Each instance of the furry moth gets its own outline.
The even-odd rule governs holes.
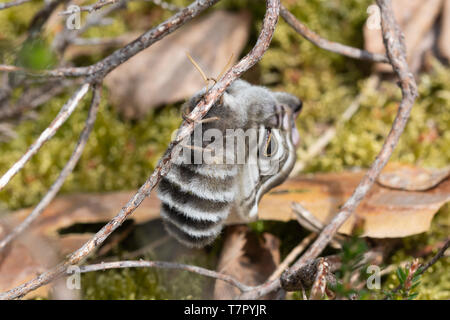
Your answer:
[[[296,97],[286,92],[274,92],[264,87],[252,85],[242,80],[236,80],[226,90],[220,100],[210,109],[205,118],[214,121],[206,121],[196,126],[193,133],[183,149],[183,154],[172,158],[172,167],[166,176],[159,182],[158,195],[161,201],[161,214],[167,231],[182,243],[189,247],[202,247],[209,244],[219,235],[230,212],[234,212],[244,221],[250,221],[257,218],[258,204],[263,195],[286,179],[293,167],[296,159],[296,147],[299,137],[295,124],[295,120],[301,110],[302,102]],[[182,108],[189,113],[206,93],[204,89],[194,95]]]

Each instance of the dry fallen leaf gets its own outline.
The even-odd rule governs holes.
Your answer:
[[[405,43],[407,51],[407,60],[411,70],[417,72],[421,67],[424,53],[432,50],[436,41],[433,30],[435,24],[439,29],[441,26],[437,24],[440,20],[443,4],[443,0],[397,0],[392,2],[394,14],[405,36]],[[386,53],[382,42],[381,29],[369,28],[366,23],[364,27],[365,49],[371,52],[380,53]],[[376,71],[391,72],[393,68],[387,64],[376,64]],[[441,28],[441,32],[446,30]],[[443,43],[442,38],[439,42]]]
[[[376,238],[383,238],[404,237],[424,232],[429,229],[432,219],[441,206],[450,200],[450,179],[449,177],[428,191],[418,191],[396,190],[376,184],[356,210],[357,217],[353,216],[340,228],[339,233],[350,234],[357,219],[362,219],[364,223],[364,236]],[[292,211],[291,202],[297,202],[307,209],[322,223],[327,224],[351,195],[365,173],[361,172],[352,172],[321,174],[297,177],[290,179],[263,197],[259,206],[259,219],[270,220],[286,221],[295,219],[295,215]],[[229,222],[234,223],[241,221],[232,215]]]
[[[444,0],[444,3],[442,12],[441,29],[441,33],[439,37],[439,43],[438,43],[440,54],[444,57],[449,61],[450,61],[450,0]]]
[[[136,118],[145,114],[152,108],[159,105],[176,102],[189,97],[206,85],[199,73],[187,58],[186,52],[190,53],[204,71],[208,77],[216,77],[227,64],[232,54],[234,54],[232,62],[236,61],[247,42],[249,32],[250,16],[246,13],[231,13],[223,11],[215,11],[204,18],[187,24],[181,29],[176,31],[137,55],[114,70],[105,79],[105,83],[110,89],[110,97],[114,105],[128,118]]]
[[[39,218],[33,225],[33,230],[37,230],[40,234],[48,236],[56,236],[59,230],[69,227],[77,223],[97,223],[106,222],[112,219],[119,211],[122,206],[134,195],[134,191],[119,192],[96,194],[76,194],[58,197],[47,207]],[[160,203],[156,196],[152,195],[150,198],[146,198],[140,206],[138,207],[130,218],[136,223],[143,223],[154,219],[159,218],[159,209]],[[16,225],[31,213],[32,208],[18,210],[12,214],[5,215],[0,221],[0,227],[3,221],[9,225]]]
[[[393,164],[394,165],[387,166],[380,175],[377,181],[382,185],[389,188],[413,191],[422,191],[430,189],[436,186],[450,175],[450,166],[439,169],[426,169],[409,165]]]
[[[257,285],[264,282],[272,273],[280,263],[279,240],[271,234],[263,233],[263,240],[258,238],[246,225],[239,225],[233,226],[227,228],[224,236],[225,240],[218,265],[217,269],[218,271],[232,276],[242,283],[249,285]],[[222,281],[216,281],[214,291],[214,299],[232,299],[238,296],[240,292],[237,288]]]
[[[61,257],[58,253],[57,247],[45,237],[33,232],[29,232],[22,235],[7,247],[5,249],[0,256],[0,292],[3,292],[25,282],[34,278],[39,274],[44,272],[53,266],[60,262]],[[37,289],[37,290],[29,293],[25,298],[31,298],[39,296],[47,296],[50,290],[53,285],[47,285]],[[58,299],[58,291],[53,290],[54,297]]]
[[[94,194],[79,194],[57,197],[32,226],[6,247],[0,255],[0,293],[30,280],[62,260],[64,256],[76,250],[94,235],[90,233],[74,234],[59,234],[58,231],[76,224],[97,223],[105,223],[113,218],[124,204],[130,199],[134,192],[115,192],[117,193]],[[79,290],[66,290],[64,277],[62,283],[57,281],[51,285],[44,286],[26,296],[28,298],[48,295],[51,288],[53,298],[78,298]],[[142,223],[159,217],[159,201],[155,196],[145,200],[142,204],[134,213],[131,219],[138,223]],[[0,222],[0,235],[1,239],[9,232],[31,212],[32,208],[26,208],[3,216]]]

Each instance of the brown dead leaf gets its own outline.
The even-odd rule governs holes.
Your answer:
[[[426,52],[431,51],[436,41],[433,31],[433,26],[436,25],[442,12],[443,0],[397,0],[392,3],[395,17],[400,26],[405,36],[405,43],[407,51],[407,60],[413,72],[417,72],[422,66],[422,57]],[[365,49],[371,52],[384,54],[385,50],[382,39],[381,33],[381,29],[369,29],[365,23],[364,27]],[[376,64],[375,71],[392,72],[392,67],[387,64]]]
[[[339,231],[345,234],[351,234],[355,221],[362,218],[364,222],[364,236],[376,238],[384,238],[403,237],[424,232],[429,229],[432,219],[441,206],[450,200],[450,178],[448,178],[430,190],[424,191],[417,191],[395,190],[376,184],[356,210],[357,219],[353,216],[345,222]],[[345,172],[341,173],[318,174],[298,177],[290,179],[263,197],[259,206],[259,219],[285,221],[296,219],[291,207],[291,202],[297,202],[307,209],[322,223],[327,224],[351,195],[363,176],[365,172]],[[228,222],[235,223],[239,220],[233,215]]]
[[[441,33],[440,33],[438,45],[439,49],[441,55],[447,59],[447,61],[450,61],[450,0],[444,0],[443,10],[442,12],[441,29]]]
[[[450,166],[439,169],[428,169],[417,167],[411,165],[395,164],[387,166],[379,176],[378,181],[381,185],[389,188],[413,191],[424,191],[433,188],[445,179],[450,176]]]
[[[117,192],[102,194],[79,194],[57,197],[30,228],[6,247],[4,251],[0,253],[0,293],[30,280],[60,262],[64,256],[76,250],[94,235],[90,233],[76,234],[59,234],[58,231],[76,224],[89,223],[105,223],[113,218],[124,204],[131,198],[134,192]],[[68,290],[65,285],[65,278],[30,293],[26,298],[40,297],[47,297],[51,289],[53,299],[67,299],[78,298],[79,290]],[[135,211],[130,219],[138,223],[143,223],[159,217],[159,201],[155,195],[144,200],[141,206]],[[32,209],[28,208],[4,216],[0,221],[0,235],[1,239],[28,215]]]
[[[76,194],[58,197],[47,207],[37,221],[33,224],[33,229],[43,235],[50,236],[55,236],[60,229],[66,228],[78,223],[97,223],[106,222],[112,219],[119,211],[122,206],[134,195],[134,191],[128,192],[119,192],[96,194]],[[144,200],[142,204],[138,207],[130,218],[137,223],[147,222],[154,219],[159,218],[159,209],[160,203],[155,194]],[[4,217],[3,221],[7,221],[8,225],[16,225],[30,214],[33,208],[27,208],[15,212]],[[0,220],[0,225],[2,225],[2,220]]]
[[[59,262],[59,256],[55,247],[46,238],[34,233],[29,232],[22,235],[7,247],[0,257],[0,292],[3,292],[34,278]],[[48,285],[39,288],[26,296],[26,298],[30,298],[40,296],[47,296],[51,287]]]
[[[123,115],[129,118],[136,118],[146,114],[153,107],[182,100],[190,96],[206,85],[199,73],[187,58],[186,52],[190,53],[209,77],[216,77],[226,65],[230,58],[231,54],[234,54],[233,63],[237,60],[247,41],[249,33],[250,16],[246,13],[231,13],[223,11],[215,11],[202,19],[191,22],[137,55],[114,70],[105,79],[105,83],[110,89],[110,96],[113,103]]]
[[[241,282],[247,285],[257,285],[263,283],[272,273],[280,263],[279,240],[271,234],[265,233],[263,235],[264,240],[259,239],[247,226],[243,225],[234,226],[228,227],[225,233],[225,242],[221,254],[217,269],[218,271],[232,276]],[[214,292],[214,299],[232,299],[239,295],[240,291],[235,287],[228,284],[222,281],[216,281]]]
[[[91,233],[59,235],[58,231],[76,224],[91,223],[105,223],[114,217],[122,206],[130,199],[134,191],[99,194],[79,194],[57,197],[23,236],[17,239],[0,254],[0,291],[4,291],[29,280],[61,260],[63,256],[77,249],[91,237]],[[434,215],[442,205],[450,200],[450,176],[435,185],[444,176],[435,174],[432,169],[428,175],[429,179],[419,177],[423,169],[411,167],[405,167],[393,164],[387,167],[381,177],[393,174],[395,168],[399,168],[399,175],[408,182],[399,183],[410,187],[416,185],[434,187],[425,191],[411,191],[388,188],[377,183],[356,211],[357,216],[364,220],[364,236],[376,238],[403,237],[427,231]],[[259,219],[285,221],[296,219],[291,208],[291,202],[299,202],[322,223],[327,223],[338,211],[340,206],[348,199],[363,176],[364,172],[346,172],[342,173],[318,174],[292,178],[263,197],[259,207]],[[265,240],[261,241],[250,234],[247,227],[240,226],[228,230],[222,255],[218,269],[237,278],[248,285],[260,284],[274,271],[279,262],[278,240],[269,234],[265,235]],[[142,223],[159,218],[160,202],[153,193],[130,217],[136,223]],[[2,238],[30,213],[32,209],[23,209],[7,215],[0,222],[0,237]],[[216,297],[231,297],[236,295],[235,289],[219,281],[216,285]],[[356,218],[352,217],[340,229],[341,233],[350,234]],[[46,287],[28,297],[47,294],[50,287]],[[236,224],[237,220],[231,216],[228,224]],[[408,174],[408,170],[412,170],[418,174]]]

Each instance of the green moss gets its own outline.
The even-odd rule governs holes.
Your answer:
[[[123,122],[103,99],[97,121],[88,143],[80,160],[74,171],[63,186],[62,192],[87,191],[104,191],[119,190],[135,188],[142,184],[152,171],[159,157],[164,151],[167,144],[180,122],[179,112],[177,108],[166,108],[162,110],[152,112],[139,123]],[[43,146],[39,153],[32,158],[26,166],[8,185],[0,194],[0,200],[5,202],[10,209],[36,204],[48,188],[56,178],[70,156],[80,133],[84,125],[90,98],[86,97],[75,112],[50,141]],[[63,95],[42,106],[38,119],[24,122],[18,126],[16,131],[19,138],[0,145],[0,168],[4,171],[14,163],[26,151],[29,146],[49,124],[69,96]]]
[[[133,300],[170,299],[208,299],[206,292],[211,291],[214,280],[197,274],[178,270],[166,270],[147,268],[130,268],[128,269],[116,269],[87,273],[82,275],[82,293],[83,299],[110,299]],[[211,255],[201,256],[183,256],[178,259],[178,262],[187,264],[204,266],[208,268],[213,268],[211,261]],[[145,260],[156,260],[155,255],[146,255]]]
[[[419,249],[429,245],[436,247],[428,257],[419,259],[421,263],[426,263],[436,254],[439,248],[435,246],[449,236],[448,235],[450,231],[450,204],[446,204],[435,217],[431,228],[428,232],[402,239],[403,245],[401,249],[395,252],[391,259],[393,264],[399,265],[400,263],[413,261],[411,256]],[[423,274],[421,278],[421,283],[418,288],[418,295],[417,299],[437,299],[446,300],[450,299],[450,273],[447,271],[450,270],[450,257],[443,257]],[[399,283],[394,271],[386,279],[383,286],[384,290],[389,290],[395,288]]]

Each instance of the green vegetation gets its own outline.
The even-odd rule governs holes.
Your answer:
[[[265,85],[277,90],[286,90],[301,97],[304,102],[304,110],[298,121],[302,139],[299,154],[300,159],[308,146],[320,136],[326,126],[334,123],[362,89],[365,93],[360,109],[352,119],[339,129],[338,133],[322,155],[311,161],[305,171],[310,172],[339,171],[354,167],[368,167],[375,158],[394,119],[401,92],[392,80],[382,82],[380,90],[367,90],[367,79],[371,69],[368,63],[349,59],[320,49],[303,39],[280,20],[270,49],[259,64],[244,76],[252,82]],[[179,105],[170,105],[152,112],[138,122],[123,121],[107,101],[108,91],[104,89],[104,96],[96,125],[79,164],[64,185],[61,193],[121,190],[137,188],[148,177],[180,122]],[[419,96],[404,134],[392,160],[439,168],[450,163],[450,69],[433,60],[430,72],[419,77]],[[166,271],[136,269],[132,270],[117,270],[87,274],[83,278],[85,298],[159,299],[164,298],[202,298],[201,288],[210,282],[196,275],[176,271],[167,276]],[[68,121],[0,194],[0,205],[10,210],[36,204],[56,178],[71,154],[86,117],[89,97],[86,97]],[[372,1],[345,0],[341,1],[288,1],[282,2],[309,27],[328,39],[359,47],[363,46],[362,27],[367,17],[366,8]],[[23,153],[51,121],[70,94],[69,90],[39,108],[36,118],[21,122],[15,129],[18,138],[0,144],[0,171],[5,172]],[[35,1],[19,7],[0,11],[0,58],[3,63],[12,63],[14,55],[25,49],[19,46],[34,14],[41,6],[43,2]],[[135,27],[149,28],[172,14],[149,3],[131,3],[129,10],[115,13],[112,26],[91,28],[86,37],[106,37],[118,35]],[[448,204],[437,214],[431,232],[403,239],[404,248],[395,252],[392,258],[393,264],[411,260],[412,249],[435,243],[448,235],[450,208]],[[450,299],[450,262],[448,258],[440,261],[423,275],[417,290],[419,299]],[[264,9],[261,1],[233,0],[220,2],[216,7],[233,10],[248,9],[253,15],[253,25],[248,49],[252,46],[260,28]],[[36,68],[52,65],[54,57],[47,50],[53,36],[51,29],[31,52],[20,55],[23,65]],[[385,289],[391,289],[399,283],[394,272],[384,283]],[[254,224],[255,230],[271,232],[271,223]],[[86,65],[98,60],[101,56],[92,56],[76,63]],[[294,239],[283,239],[287,248],[295,246]],[[179,6],[186,5],[189,1],[172,1]],[[18,90],[14,94],[17,98],[22,91]]]

